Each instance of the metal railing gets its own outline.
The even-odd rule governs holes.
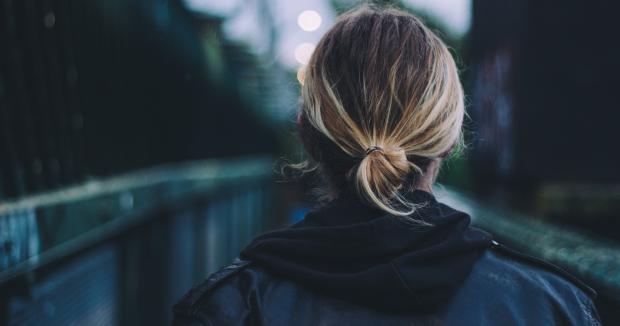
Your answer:
[[[506,242],[510,246],[527,254],[546,260],[567,270],[586,282],[597,290],[604,300],[617,307],[620,303],[620,244],[612,240],[608,240],[581,230],[577,231],[571,228],[547,222],[542,219],[517,213],[509,210],[482,204],[463,193],[447,187],[441,187],[437,195],[439,200],[453,207],[471,215],[473,224],[489,231],[500,241]],[[620,319],[616,309],[615,316]]]
[[[232,259],[252,237],[266,228],[276,217],[273,207],[272,164],[269,158],[249,158],[234,160],[213,160],[170,165],[97,181],[0,205],[0,324],[169,324],[171,316],[171,307],[192,285]]]

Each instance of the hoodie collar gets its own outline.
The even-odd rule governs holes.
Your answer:
[[[256,238],[241,254],[242,258],[249,259],[275,274],[293,280],[319,292],[353,302],[384,310],[432,310],[449,300],[454,292],[466,278],[484,249],[491,245],[491,236],[486,232],[470,227],[470,216],[437,202],[432,194],[418,190],[407,194],[407,199],[420,207],[410,218],[395,217],[368,206],[353,196],[343,196],[310,213],[300,222],[286,229],[270,232]],[[431,225],[416,224],[412,219],[423,220]]]

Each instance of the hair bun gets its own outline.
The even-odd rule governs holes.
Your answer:
[[[407,160],[405,150],[399,147],[389,147],[371,146],[366,150],[366,154],[357,168],[355,183],[359,193],[364,195],[368,200],[388,212],[398,215],[404,215],[408,212],[397,211],[388,204],[390,200],[396,197],[411,169],[412,163]]]

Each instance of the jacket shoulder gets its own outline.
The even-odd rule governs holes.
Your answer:
[[[251,262],[237,257],[233,262],[210,275],[210,276],[187,292],[179,302],[173,306],[173,311],[175,318],[174,325],[198,325],[202,323],[188,322],[191,320],[195,321],[196,314],[200,308],[200,303],[206,299],[215,289],[224,284],[228,280],[234,277],[251,265]],[[184,320],[187,322],[180,322]],[[209,324],[204,322],[202,324]]]
[[[542,324],[555,325],[600,325],[600,320],[593,301],[597,293],[575,277],[558,267],[542,260],[521,253],[494,242],[490,248],[486,250],[457,295],[452,306],[452,311],[471,310],[478,311],[477,316],[483,315],[490,320],[522,321],[526,325],[528,320],[538,319]],[[472,300],[478,304],[471,306]],[[494,300],[487,300],[490,296]]]
[[[494,241],[491,247],[493,251],[499,255],[522,263],[547,272],[566,281],[571,285],[577,288],[587,295],[592,300],[596,299],[597,295],[596,291],[576,277],[563,269],[555,265],[541,259],[521,253],[521,252],[511,249]]]

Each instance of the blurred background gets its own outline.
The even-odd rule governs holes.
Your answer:
[[[171,323],[171,307],[189,288],[232,259],[256,234],[297,221],[312,207],[316,176],[308,175],[297,181],[284,181],[275,168],[284,157],[293,163],[304,158],[293,125],[304,66],[318,41],[340,13],[360,3],[352,0],[0,0],[0,325],[165,325]],[[417,13],[449,44],[458,61],[468,103],[467,151],[445,163],[436,195],[441,201],[472,214],[473,223],[493,233],[499,241],[570,271],[600,292],[597,304],[605,325],[620,325],[620,151],[618,140],[620,69],[616,17],[620,4],[610,0],[567,0],[560,2],[532,0],[404,0],[382,1]]]

